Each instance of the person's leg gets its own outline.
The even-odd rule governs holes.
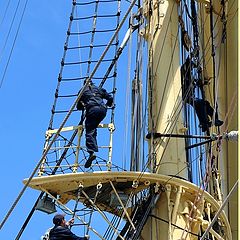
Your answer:
[[[208,127],[210,127],[211,122],[209,120],[207,113],[206,106],[204,100],[200,99],[196,99],[195,101],[194,99],[194,107],[199,120],[199,122],[203,132],[207,131]]]
[[[87,113],[86,118],[85,124],[86,128],[86,145],[88,153],[90,154],[85,166],[87,168],[91,166],[92,162],[96,157],[94,153],[94,152],[98,152],[97,137],[97,127],[102,120],[103,120],[106,115],[106,109],[103,109],[98,107],[94,107]]]
[[[211,118],[212,119],[213,119],[214,109],[213,109],[208,101],[205,101],[206,109],[207,113]],[[214,125],[216,126],[220,126],[224,123],[223,122],[222,120],[219,120],[218,115],[217,109],[216,108],[215,116]]]
[[[89,153],[94,152],[98,152],[97,142],[96,140],[97,130],[94,128],[90,128],[86,127],[86,144],[87,150]]]

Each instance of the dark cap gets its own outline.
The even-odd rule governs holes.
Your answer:
[[[65,216],[65,214],[56,214],[53,219],[53,223],[56,225],[60,225]]]

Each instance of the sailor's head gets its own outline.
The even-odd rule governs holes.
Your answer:
[[[53,218],[53,224],[54,224],[58,226],[62,224],[64,224],[65,218],[65,214],[63,214],[57,213]]]

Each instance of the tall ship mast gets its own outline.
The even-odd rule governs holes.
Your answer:
[[[75,219],[72,229],[79,235],[89,235],[90,239],[145,240],[193,240],[197,239],[226,240],[235,240],[238,235],[238,220],[237,216],[238,202],[238,160],[237,142],[238,138],[238,92],[237,55],[238,43],[237,2],[233,0],[225,1],[145,0],[141,1],[101,0],[73,0],[59,71],[49,123],[45,135],[42,156],[30,176],[23,180],[24,187],[1,223],[2,229],[27,188],[40,192],[15,239],[20,239],[36,211],[41,211],[50,215],[50,220],[56,211],[62,212]],[[85,140],[85,110],[77,111],[77,105],[86,90],[92,83],[107,90],[113,97],[113,104],[108,106],[106,118],[98,125],[98,152],[90,167],[85,167],[88,156]]]

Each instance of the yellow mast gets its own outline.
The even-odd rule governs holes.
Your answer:
[[[95,208],[109,226],[120,239],[132,239],[128,234],[138,230],[137,221],[134,217],[135,210],[134,201],[144,191],[152,190],[156,197],[152,203],[150,214],[147,218],[147,223],[143,222],[143,228],[140,228],[141,234],[140,239],[172,240],[187,239],[199,239],[200,230],[206,230],[221,205],[219,201],[215,200],[212,196],[187,180],[188,173],[184,147],[184,139],[170,139],[150,138],[150,145],[155,147],[150,147],[150,167],[152,173],[143,172],[111,171],[112,137],[113,126],[105,125],[110,130],[109,161],[101,166],[107,167],[107,170],[90,172],[78,171],[78,168],[83,166],[84,159],[79,159],[80,140],[82,133],[82,126],[68,127],[55,130],[49,130],[48,135],[66,131],[77,130],[79,134],[78,144],[72,146],[77,149],[76,160],[65,166],[73,171],[50,176],[43,175],[47,168],[59,168],[63,166],[49,166],[44,160],[39,170],[39,176],[32,179],[29,183],[30,187],[43,191],[53,198],[56,202],[73,215],[73,211],[64,205],[71,200],[78,200],[91,209]],[[148,22],[148,26],[140,32],[147,40],[149,44],[149,94],[150,98],[149,109],[149,133],[166,133],[183,134],[186,129],[183,125],[181,105],[182,98],[181,89],[178,32],[178,3],[172,0],[152,1],[144,1],[143,12]],[[210,234],[213,239],[221,239],[232,240],[231,229],[225,212],[221,212],[217,222],[223,232],[210,228]],[[103,210],[129,222],[129,233],[119,233],[119,227],[114,226],[103,213]],[[88,224],[78,213],[76,217],[99,239],[105,239],[104,234],[95,230],[90,222],[91,216]],[[77,194],[81,188],[81,195],[79,200]],[[167,145],[169,151],[165,151]],[[155,163],[157,167],[153,168]],[[140,218],[138,222],[142,223]]]
[[[220,1],[213,1],[213,8],[214,30],[213,28],[215,59],[215,100],[218,105],[218,112],[221,119],[224,120],[224,124],[220,129],[220,133],[228,132],[234,130],[238,130],[238,114],[237,110],[238,88],[238,77],[237,73],[238,61],[237,53],[238,45],[238,34],[237,11],[237,2],[230,0],[225,3],[224,8],[220,3]],[[238,145],[236,142],[227,141],[223,141],[220,146],[220,151],[218,154],[215,150],[214,154],[219,157],[218,164],[218,170],[217,179],[221,185],[218,186],[221,188],[221,194],[217,197],[221,203],[238,179],[238,153],[237,149]],[[213,93],[214,95],[213,68],[211,45],[211,40],[207,43],[211,36],[209,12],[204,8],[202,11],[202,16],[201,20],[204,25],[202,29],[203,43],[202,51],[206,58],[204,73],[205,79],[209,79],[209,85],[205,86],[206,98],[214,104]],[[237,191],[235,191],[229,200],[228,206],[225,208],[231,227],[233,239],[237,239],[238,233],[238,223],[236,210],[238,207]],[[221,17],[225,10],[225,19],[221,20]],[[224,20],[226,20],[226,30],[223,29],[224,24]],[[217,129],[212,129],[212,132],[217,131]],[[223,34],[227,34],[225,39]]]
[[[179,54],[178,17],[178,3],[175,1],[152,1],[145,0],[143,11],[148,23],[147,28],[142,30],[142,33],[147,40],[149,45],[149,94],[150,98],[149,105],[149,128],[150,133],[170,133],[179,134],[184,133],[184,129],[182,119],[183,114],[181,110],[181,87]],[[212,215],[218,210],[213,210],[213,205],[209,202],[215,199],[210,196],[203,196],[202,191],[188,188],[184,185],[180,186],[178,184],[165,184],[165,192],[157,203],[153,211],[154,216],[148,220],[142,232],[143,239],[148,239],[150,236],[154,239],[198,239],[197,235],[200,227],[205,230],[213,218]],[[155,148],[150,149],[152,156],[156,156],[157,169],[153,169],[159,174],[179,176],[187,180],[187,165],[185,155],[184,140],[174,139],[154,139],[152,136],[151,142]],[[212,229],[210,233],[218,239],[232,239],[229,223],[222,219],[225,230],[224,236],[221,236]],[[220,208],[221,202],[215,203],[220,205],[216,209]],[[164,151],[167,145],[168,150]],[[231,187],[235,182],[234,180]]]
[[[182,99],[181,92],[180,67],[179,56],[178,25],[178,17],[177,10],[178,4],[174,1],[153,1],[153,4],[149,1],[144,1],[144,14],[147,18],[149,22],[147,29],[145,29],[149,46],[149,64],[150,68],[149,75],[149,109],[151,109],[149,115],[149,129],[150,133],[158,132],[159,133],[177,133],[181,134],[185,130],[183,126],[181,104]],[[156,172],[169,175],[177,175],[187,180],[187,166],[185,157],[184,140],[180,139],[167,138],[165,139],[157,139],[152,142],[155,148],[151,150],[156,156],[157,166]],[[165,151],[166,146],[170,151]],[[149,15],[152,10],[152,16]]]

